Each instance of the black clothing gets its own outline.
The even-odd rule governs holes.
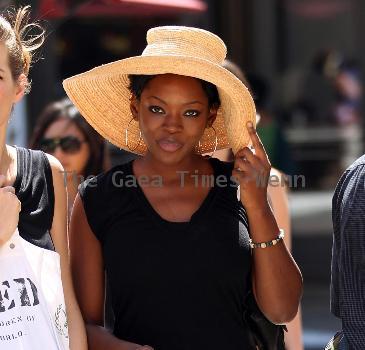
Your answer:
[[[130,161],[82,184],[79,190],[90,227],[102,246],[105,268],[110,284],[112,304],[115,317],[114,335],[121,339],[151,346],[158,350],[184,350],[219,349],[242,350],[248,348],[248,332],[243,320],[243,304],[245,296],[251,287],[251,255],[249,246],[248,223],[246,212],[237,197],[237,188],[231,181],[225,186],[214,185],[200,207],[192,216],[189,222],[178,223],[165,220],[155,211],[138,185],[132,185],[133,167]],[[215,179],[221,174],[230,180],[232,165],[211,158]]]
[[[331,279],[331,310],[334,315],[341,319],[343,331],[350,349],[365,349],[365,317],[364,319],[365,305],[364,299],[365,293],[365,224],[364,218],[365,210],[365,156],[363,155],[348,167],[337,184],[332,203],[333,239]]]
[[[47,156],[41,151],[35,151],[23,148],[16,147],[17,155],[17,175],[14,184],[15,192],[22,205],[22,209],[19,216],[19,221],[18,228],[20,236],[29,242],[39,247],[50,250],[54,250],[54,248],[50,233],[53,220],[54,208],[54,193],[52,171]]]

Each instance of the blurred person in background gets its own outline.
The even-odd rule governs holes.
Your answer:
[[[339,66],[336,74],[333,80],[333,83],[335,87],[335,102],[333,108],[333,112],[336,123],[341,126],[347,126],[351,124],[355,124],[364,123],[361,119],[361,115],[363,91],[363,86],[362,86],[360,69],[357,63],[351,60],[344,60]]]
[[[37,334],[37,329],[21,321],[23,307],[30,305],[25,284],[21,287],[20,283],[24,278],[6,280],[2,284],[5,289],[0,304],[1,317],[6,317],[6,312],[19,312],[18,322],[0,322],[8,328],[1,327],[0,349],[29,349],[29,342],[36,346],[30,349],[59,349],[60,344],[55,335],[56,329],[68,339],[71,350],[86,350],[87,346],[84,325],[74,293],[69,264],[66,218],[66,192],[63,185],[62,166],[57,159],[41,152],[5,144],[8,122],[15,104],[20,101],[29,90],[30,86],[28,75],[32,60],[33,52],[43,44],[45,35],[44,31],[38,23],[30,23],[30,5],[17,10],[5,12],[0,16],[0,230],[1,272],[13,271],[20,274],[27,273],[33,280],[32,290],[40,293],[38,302],[34,299],[32,314],[34,327],[42,327],[43,334]],[[34,252],[47,251],[54,251],[58,253],[57,262],[60,266],[66,312],[60,304],[59,313],[67,312],[67,322],[60,324],[60,318],[54,322],[53,315],[47,314],[48,310],[43,294],[54,292],[44,290],[40,281],[35,279],[28,271],[30,263],[25,257],[25,253],[8,241],[16,237],[18,243],[17,228],[21,237]],[[14,255],[6,255],[7,249],[16,249]],[[51,278],[55,281],[57,276],[44,275],[44,279]],[[16,290],[21,291],[21,296],[16,298]],[[15,331],[17,335],[5,335]],[[6,266],[9,259],[12,266]],[[59,297],[56,290],[54,297]]]
[[[361,71],[358,63],[353,59],[345,57],[342,53],[332,49],[322,49],[313,58],[310,69],[297,85],[301,86],[301,91],[294,104],[290,113],[295,117],[296,111],[301,111],[302,116],[305,120],[305,124],[312,125],[347,126],[353,124],[357,124],[361,122],[361,116],[363,89],[361,78]]]
[[[273,167],[279,169],[286,174],[293,174],[293,164],[289,150],[289,145],[283,132],[283,128],[281,124],[271,111],[270,103],[271,97],[271,87],[267,80],[257,75],[251,74],[246,77],[253,92],[259,120],[257,131],[262,141],[266,148],[271,163]]]
[[[69,215],[71,212],[73,203],[76,196],[78,187],[80,183],[89,177],[95,176],[107,170],[110,166],[110,160],[106,143],[102,137],[88,124],[68,98],[65,98],[47,105],[41,114],[36,123],[30,145],[31,149],[39,149],[56,157],[61,163],[64,169],[64,181],[67,186]]]
[[[288,188],[285,180],[285,175],[273,167],[270,174],[274,179],[279,179],[279,183],[271,181],[268,185],[268,194],[270,203],[275,217],[279,226],[283,228],[287,234],[284,239],[288,248],[291,249],[292,242],[291,231],[290,216],[288,200]],[[285,335],[286,350],[303,350],[301,313],[299,311],[297,315],[292,321],[287,324],[288,331]],[[252,85],[248,80],[240,67],[230,60],[226,59],[223,64],[223,66],[243,82],[249,89],[253,95],[255,102],[258,95],[256,92],[255,87],[259,85],[257,84]],[[223,161],[233,161],[233,153],[231,149],[222,149],[214,152],[213,157],[217,158]],[[263,119],[261,114],[257,114],[257,123],[262,123]],[[260,112],[262,104],[259,103],[257,110],[258,113]],[[268,155],[270,155],[270,147],[273,144],[269,144],[267,151]],[[268,118],[266,113],[264,113],[264,118]],[[262,141],[266,148],[265,140],[262,140]],[[257,127],[259,133],[260,127],[258,124]]]

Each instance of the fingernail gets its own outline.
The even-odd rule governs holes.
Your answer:
[[[248,120],[247,125],[249,128],[253,128],[253,124],[250,120],[249,122]]]

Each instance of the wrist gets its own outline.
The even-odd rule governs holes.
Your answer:
[[[263,217],[271,216],[273,215],[272,210],[267,200],[261,204],[255,203],[257,204],[251,205],[244,205],[246,212],[248,216]]]
[[[250,237],[249,242],[251,249],[261,248],[265,248],[274,246],[284,239],[284,236],[285,234],[283,229],[279,229],[278,235],[274,238],[271,240],[263,242],[254,242]]]

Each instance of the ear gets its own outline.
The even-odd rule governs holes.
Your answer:
[[[25,74],[21,74],[18,79],[16,83],[15,91],[14,102],[15,103],[19,102],[24,95],[25,94],[28,83],[28,80]]]
[[[207,121],[207,127],[211,127],[213,124],[217,116],[218,107],[214,106],[213,105],[210,109]]]
[[[131,99],[130,100],[130,107],[131,113],[133,117],[134,120],[138,120],[139,110],[140,105],[140,101],[137,99],[135,95],[132,95]]]

